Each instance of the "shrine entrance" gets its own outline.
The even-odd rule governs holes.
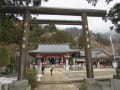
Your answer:
[[[65,59],[64,55],[60,55],[62,54],[58,55],[52,54],[54,55],[45,54],[47,55],[40,55],[40,57],[38,56],[33,58],[35,58],[36,66],[38,64],[39,66],[40,62],[47,67],[52,66],[50,65],[55,65],[59,67],[63,65],[64,62],[65,64]]]
[[[51,56],[47,56],[46,58],[46,62],[43,61],[43,63],[47,64],[45,65],[50,65],[54,64],[59,65],[63,64],[64,60],[63,62],[64,59],[60,56],[57,56],[53,55]]]

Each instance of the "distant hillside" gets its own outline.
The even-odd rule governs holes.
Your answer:
[[[38,26],[38,27],[35,26],[31,32],[30,34],[33,35],[29,38],[31,38],[31,42],[34,43],[38,42],[43,43],[71,43],[72,48],[83,48],[84,46],[84,35],[82,33],[82,29],[77,28],[75,27],[67,28],[63,30],[59,30],[58,28],[55,28],[55,26],[48,25],[43,27]],[[107,50],[112,51],[111,48],[110,37],[109,39],[110,33],[94,33],[90,31],[91,41],[91,48],[105,48]],[[117,33],[112,33],[113,42],[115,45],[115,49],[116,49],[120,48],[120,35],[116,34]],[[81,36],[82,34],[82,38]]]
[[[96,34],[92,32],[90,32],[91,36],[91,48],[109,48],[110,46],[109,38],[107,37],[109,37],[109,33],[101,34],[103,33],[98,33]],[[74,27],[70,28],[68,28],[64,29],[64,31],[72,35],[73,37],[73,39],[76,45],[76,48],[79,48],[79,45],[77,45],[79,42],[79,38],[82,32],[82,30],[78,28]],[[83,39],[84,39],[84,38],[83,37]],[[108,44],[107,45],[107,43],[108,43]]]
[[[64,29],[64,31],[72,35],[73,36],[78,36],[79,34],[80,32],[81,34],[82,29],[77,28],[75,27],[71,27],[73,28],[68,28]]]

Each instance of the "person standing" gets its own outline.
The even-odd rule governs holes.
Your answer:
[[[42,65],[42,74],[44,74],[45,66],[46,65]]]
[[[51,75],[52,77],[53,68],[54,70],[53,64],[50,69]]]

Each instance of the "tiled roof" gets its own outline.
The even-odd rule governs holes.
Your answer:
[[[29,53],[61,53],[72,52],[76,52],[79,50],[75,50],[71,49],[70,48],[68,44],[40,44],[37,49],[34,50],[30,50]]]
[[[91,49],[92,58],[101,57],[109,56],[104,52],[104,49]],[[85,52],[84,49],[81,49],[80,51],[80,55],[83,56],[85,56]]]

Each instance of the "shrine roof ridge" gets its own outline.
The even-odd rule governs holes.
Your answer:
[[[71,49],[70,48],[68,44],[40,44],[37,49],[33,50],[30,50],[29,53],[62,53],[75,52],[79,52],[79,50]]]

